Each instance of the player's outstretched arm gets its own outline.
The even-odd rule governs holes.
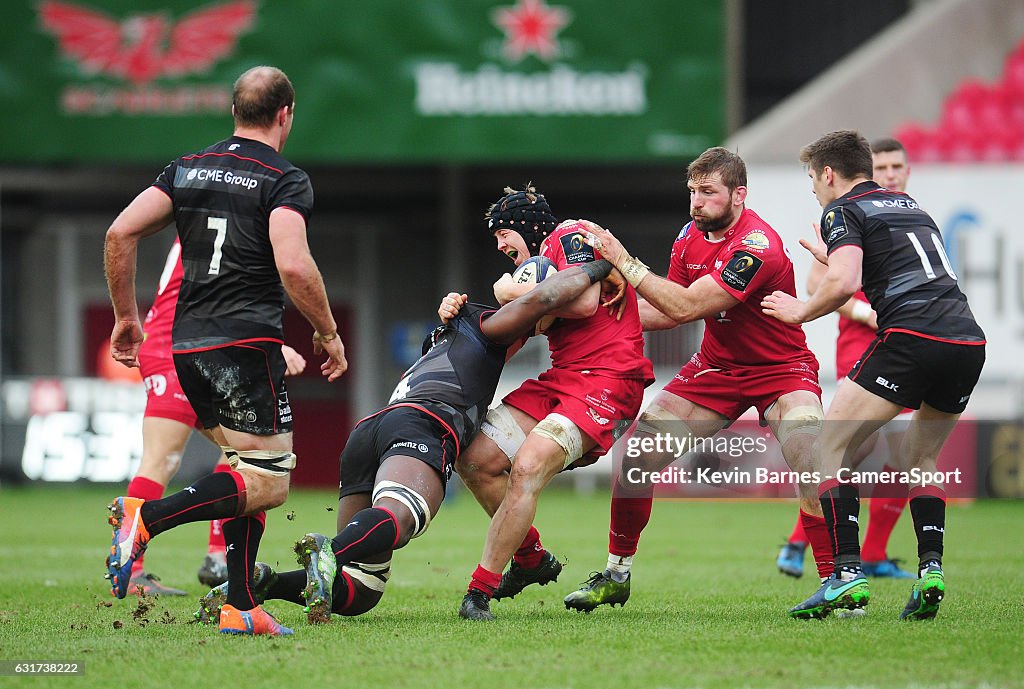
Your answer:
[[[554,311],[581,295],[592,285],[607,277],[613,267],[609,261],[603,259],[563,270],[545,280],[528,293],[505,305],[482,323],[481,329],[485,336],[498,343],[511,343],[532,331],[538,320],[543,316]]]
[[[128,367],[138,367],[137,354],[143,338],[136,297],[135,285],[137,246],[140,239],[166,227],[173,218],[173,207],[170,198],[162,191],[154,187],[149,187],[139,194],[118,216],[111,225],[106,234],[104,250],[104,265],[108,288],[115,315],[115,323],[111,336],[111,354],[113,358]]]
[[[740,302],[708,276],[702,277],[688,287],[676,283],[656,275],[644,264],[629,254],[618,239],[609,231],[589,221],[581,221],[590,231],[586,241],[610,260],[645,301],[647,305],[641,308],[641,321],[645,330],[665,329],[671,327],[667,321],[679,324],[695,321],[729,309]],[[657,317],[652,310],[660,311],[666,318]]]

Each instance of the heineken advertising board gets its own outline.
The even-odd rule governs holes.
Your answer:
[[[37,0],[6,7],[0,29],[0,91],[8,116],[1,133],[0,162],[162,162],[228,135],[232,81],[255,64],[274,64],[288,72],[297,89],[296,123],[286,153],[299,162],[534,161],[623,161],[692,156],[721,140],[724,132],[724,10],[721,2],[581,0],[378,0],[368,3],[321,0],[213,0]]]

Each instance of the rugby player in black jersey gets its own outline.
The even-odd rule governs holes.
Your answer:
[[[302,569],[279,573],[259,562],[253,587],[260,600],[280,598],[305,606],[310,623],[326,622],[332,613],[350,616],[365,613],[379,602],[389,577],[392,552],[423,533],[440,507],[458,453],[467,447],[480,428],[496,390],[505,361],[522,344],[544,315],[570,302],[612,271],[610,262],[601,260],[564,269],[540,283],[534,290],[498,308],[469,303],[445,325],[438,326],[424,343],[424,355],[404,374],[386,406],[356,424],[341,455],[338,532],[334,538],[319,534],[306,534],[295,546]],[[205,596],[196,615],[201,621],[212,620],[234,583],[230,582]]]
[[[314,351],[329,354],[321,369],[330,382],[341,376],[348,367],[321,276],[307,245],[306,230],[314,195],[307,175],[280,155],[293,126],[294,88],[283,71],[262,65],[248,70],[235,81],[232,107],[234,135],[199,152],[177,158],[123,210],[106,233],[105,268],[116,321],[111,338],[112,357],[129,367],[138,366],[138,350],[143,338],[134,288],[137,241],[174,223],[181,243],[184,272],[172,332],[174,363],[182,387],[203,426],[228,457],[233,470],[206,476],[179,493],[155,501],[120,496],[110,505],[114,533],[107,563],[113,596],[126,596],[132,563],[155,535],[185,523],[222,519],[231,594],[220,614],[220,631],[228,634],[291,634],[258,605],[250,586],[267,510],[284,503],[296,457],[292,451],[292,415],[284,382],[285,362],[281,352],[284,291],[314,328]]]
[[[845,458],[851,457],[864,440],[907,407],[915,409],[898,457],[903,469],[915,469],[934,475],[939,452],[965,407],[978,380],[985,359],[985,335],[974,318],[944,250],[941,235],[933,219],[907,194],[886,189],[872,181],[872,154],[867,140],[854,130],[830,132],[802,149],[799,159],[807,166],[814,193],[823,209],[820,229],[827,251],[801,239],[801,243],[828,267],[817,291],[806,303],[777,290],[762,301],[765,312],[783,321],[801,323],[829,314],[844,303],[861,287],[877,315],[878,333],[847,377],[854,383],[838,387],[815,448],[823,481],[818,489],[835,555],[835,572],[814,595],[793,609],[794,616],[823,617],[835,608],[863,608],[871,596],[861,566],[859,542],[859,491],[857,485],[839,480]],[[945,498],[943,484],[937,480],[910,488],[910,506],[918,542],[918,577],[900,619],[917,620],[935,617],[946,590],[942,568]]]

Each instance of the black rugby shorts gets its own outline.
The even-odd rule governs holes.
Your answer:
[[[901,332],[886,331],[877,335],[847,377],[868,391],[896,404],[918,410],[922,402],[942,412],[958,414],[963,412],[978,381],[985,359],[985,345],[952,342]]]
[[[204,428],[212,428],[219,425],[232,430],[261,436],[289,433],[292,429],[292,414],[284,381],[286,366],[279,343],[270,341],[257,341],[186,352],[174,352],[174,361],[180,384]]]
[[[456,457],[456,438],[446,426],[424,411],[410,406],[397,406],[384,409],[360,421],[350,435],[340,458],[340,480],[339,497],[360,493],[371,493],[376,482],[376,476],[379,468],[387,458],[396,455],[412,457],[420,460],[438,472],[444,485],[451,477]]]

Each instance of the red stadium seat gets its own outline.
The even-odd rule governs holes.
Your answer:
[[[945,99],[938,124],[933,128],[914,122],[907,123],[898,128],[894,135],[903,143],[911,160],[918,162],[991,162],[1024,161],[1024,41],[1021,41],[1012,53],[1007,56],[1002,80],[990,85],[977,78],[964,79]]]
[[[944,101],[940,127],[952,132],[970,131],[975,127],[980,116],[980,112],[990,95],[990,88],[978,80],[966,80]]]

